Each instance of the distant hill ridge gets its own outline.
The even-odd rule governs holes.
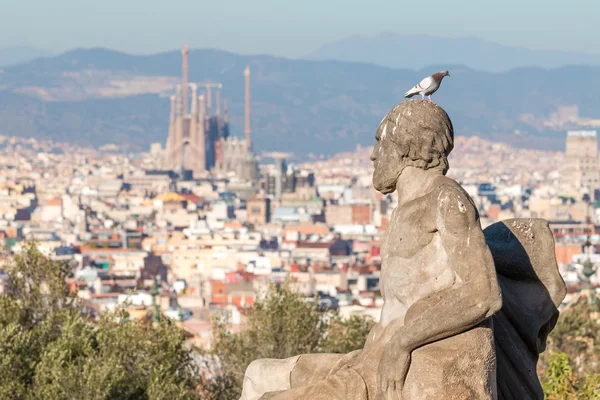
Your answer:
[[[495,72],[501,72],[523,67],[555,68],[570,65],[593,65],[600,66],[600,54],[546,50],[535,50],[499,44],[474,37],[466,37],[450,38],[425,35],[407,35],[387,32],[371,36],[355,36],[326,44],[306,55],[304,59],[325,60],[335,60],[372,63],[387,67],[417,69],[427,65],[443,63],[452,65],[457,64],[467,65],[474,69]]]
[[[0,68],[1,68],[25,62],[30,61],[37,58],[50,56],[50,53],[44,50],[31,46],[13,46],[7,47],[0,48]]]
[[[436,65],[417,70],[389,68],[367,63],[335,61],[294,60],[264,55],[240,55],[213,49],[189,51],[189,81],[217,81],[224,84],[223,99],[228,99],[232,132],[241,136],[243,128],[243,70],[247,64],[251,69],[252,113],[252,139],[257,151],[277,150],[323,154],[353,150],[357,144],[368,145],[373,143],[374,133],[381,119],[394,105],[403,100],[403,93],[426,76],[441,69],[449,69],[451,74],[432,98],[449,112],[458,135],[474,135],[519,146],[558,149],[564,147],[565,129],[584,126],[574,119],[561,126],[544,123],[562,106],[576,106],[581,117],[595,117],[600,109],[600,66],[571,66],[549,69],[530,67],[499,73],[482,72],[465,66]],[[3,69],[0,78],[0,134],[42,137],[95,145],[118,143],[131,149],[147,149],[151,142],[166,142],[169,113],[169,96],[181,73],[181,54],[179,50],[140,56],[100,48],[75,50],[56,56],[43,58]]]

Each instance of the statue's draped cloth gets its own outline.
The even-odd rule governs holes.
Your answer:
[[[498,399],[544,399],[543,392],[536,371],[539,354],[544,351],[548,333],[554,328],[559,314],[557,308],[564,298],[566,292],[564,282],[559,273],[555,255],[554,239],[546,221],[541,219],[512,219],[496,223],[484,229],[484,235],[493,257],[503,301],[502,309],[493,316],[493,324],[497,363],[497,387]]]

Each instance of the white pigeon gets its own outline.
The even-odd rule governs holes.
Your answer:
[[[440,86],[442,79],[446,76],[450,76],[449,72],[446,70],[435,73],[431,76],[425,78],[418,84],[408,91],[405,95],[406,98],[410,98],[419,93],[424,101],[426,95],[429,99],[429,101],[433,103],[431,99],[431,95],[437,91]]]

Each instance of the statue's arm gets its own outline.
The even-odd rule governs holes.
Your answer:
[[[426,344],[459,334],[473,327],[492,315],[501,308],[502,302],[493,260],[481,229],[477,212],[469,197],[459,188],[445,185],[438,191],[435,229],[439,232],[444,249],[448,256],[448,263],[455,273],[456,282],[452,287],[442,290],[416,302],[408,309],[404,321],[404,326],[396,334],[405,349],[411,351]]]

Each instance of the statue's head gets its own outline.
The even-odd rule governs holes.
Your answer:
[[[383,193],[390,193],[395,190],[398,179],[405,167],[411,166],[427,170],[439,171],[444,175],[449,167],[447,157],[453,148],[453,141],[454,137],[452,124],[449,117],[443,109],[435,104],[418,100],[409,100],[396,105],[381,122],[376,134],[376,144],[371,155],[374,166],[373,181],[374,188]]]

